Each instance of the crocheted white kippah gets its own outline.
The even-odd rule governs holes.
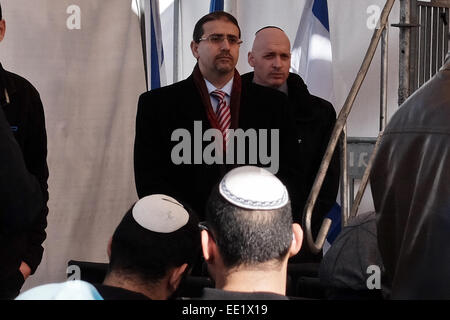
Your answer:
[[[132,214],[136,222],[144,228],[151,231],[161,233],[170,233],[178,230],[186,225],[189,219],[189,215],[185,208],[176,200],[174,198],[164,195],[157,194],[145,197],[139,200],[135,205],[132,211]]]
[[[280,208],[286,205],[289,200],[287,189],[277,177],[265,169],[252,166],[243,166],[230,171],[222,180],[219,187],[219,192],[226,200],[235,205],[246,209],[257,210],[271,210]]]

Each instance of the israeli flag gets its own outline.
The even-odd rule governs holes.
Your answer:
[[[332,49],[330,39],[330,31],[329,24],[327,0],[307,0],[303,11],[293,48],[292,53],[291,71],[300,75],[307,85],[309,90],[312,94],[320,97],[333,103],[334,98],[333,91],[332,64]]]
[[[211,0],[210,5],[210,13],[217,11],[224,11],[224,0]]]
[[[146,32],[147,48],[146,57],[147,79],[149,89],[155,89],[165,85],[166,81],[163,46],[161,28],[159,5],[159,0],[148,0],[144,2],[144,7],[146,26],[145,30]]]

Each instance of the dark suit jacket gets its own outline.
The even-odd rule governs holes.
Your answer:
[[[135,176],[137,191],[140,198],[151,194],[160,193],[170,195],[191,205],[202,220],[206,202],[212,189],[221,179],[225,173],[235,167],[219,164],[187,164],[175,165],[171,158],[172,150],[180,141],[171,141],[171,135],[176,129],[183,128],[188,130],[195,141],[194,121],[201,121],[203,132],[211,127],[199,92],[191,75],[188,79],[141,95],[138,106],[135,146]],[[287,185],[294,208],[297,201],[297,186],[299,173],[298,162],[298,147],[295,141],[295,131],[289,111],[286,96],[275,90],[252,84],[243,84],[240,104],[239,127],[245,130],[252,128],[257,129],[280,129],[280,169],[276,175]],[[194,157],[195,144],[192,140],[192,160]],[[211,142],[203,142],[203,149]]]

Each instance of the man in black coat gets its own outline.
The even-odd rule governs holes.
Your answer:
[[[197,22],[191,47],[194,56],[198,62],[192,75],[185,80],[172,85],[145,93],[140,97],[137,116],[135,146],[135,176],[137,191],[140,198],[150,194],[163,193],[187,203],[203,218],[205,205],[211,190],[227,172],[237,165],[249,164],[269,166],[287,186],[295,207],[298,192],[296,184],[300,173],[298,147],[295,141],[295,131],[288,108],[286,97],[277,91],[250,83],[241,83],[240,75],[235,69],[238,58],[241,33],[236,19],[226,12],[215,12],[205,16]],[[246,155],[242,157],[242,150],[234,153],[228,148],[229,138],[221,129],[225,122],[229,129],[241,129],[251,136],[253,132],[258,140],[251,139],[245,149]],[[219,114],[224,106],[229,106],[228,114]],[[221,90],[222,98],[213,95],[216,90]],[[209,129],[216,129],[216,139],[211,143],[214,132]],[[221,153],[224,148],[226,156]]]
[[[382,279],[384,292],[387,298],[420,300],[427,299],[450,299],[450,251],[448,245],[450,238],[450,93],[450,51],[444,65],[436,75],[407,99],[393,116],[386,128],[375,159],[370,177],[372,192],[377,219],[378,245],[386,272],[386,277]]]
[[[336,113],[332,105],[327,101],[318,97],[311,95],[301,77],[289,72],[291,63],[290,42],[284,31],[276,27],[266,27],[257,31],[252,50],[248,56],[249,64],[254,68],[254,72],[248,73],[242,76],[244,83],[254,83],[281,91],[288,97],[290,110],[293,114],[295,120],[296,136],[300,150],[300,166],[302,170],[300,193],[300,214],[293,215],[296,222],[301,222],[302,214],[328,144],[336,119]],[[335,203],[339,186],[340,170],[339,155],[336,150],[332,159],[313,212],[311,224],[313,236],[316,237],[324,218]],[[300,254],[295,257],[299,262],[308,261],[317,261],[321,260],[321,255],[313,255],[307,252],[309,246],[305,245]]]
[[[45,229],[47,225],[48,177],[48,168],[46,160],[47,152],[47,141],[43,106],[38,92],[28,81],[17,75],[4,70],[0,64],[0,98],[2,110],[17,142],[21,149],[27,170],[38,180],[42,194],[41,210],[30,226],[20,232],[9,232],[0,235],[2,244],[0,248],[0,299],[11,299],[17,296],[26,278],[35,272],[42,259],[43,251],[42,244],[46,237]],[[5,22],[2,18],[0,9],[0,41],[3,40],[6,27]]]

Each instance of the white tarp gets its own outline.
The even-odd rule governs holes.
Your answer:
[[[134,125],[139,94],[145,91],[145,80],[138,17],[131,11],[131,2],[122,0],[80,0],[74,1],[52,0],[1,0],[7,27],[6,38],[0,45],[0,60],[5,68],[26,77],[39,90],[44,105],[48,137],[49,191],[50,196],[47,234],[43,260],[36,274],[26,282],[25,288],[48,282],[62,281],[66,276],[67,260],[107,261],[106,248],[108,240],[124,213],[136,199],[133,170]]]

